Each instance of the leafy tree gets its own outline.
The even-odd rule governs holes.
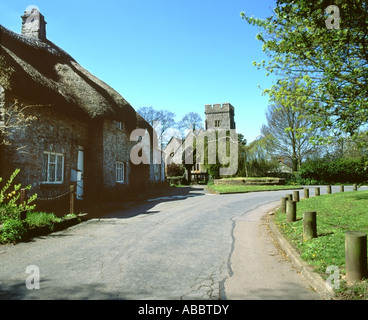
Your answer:
[[[276,101],[286,96],[291,96],[307,103],[298,104],[308,114],[315,118],[314,126],[318,124],[328,131],[332,129],[337,133],[346,133],[353,136],[359,134],[359,129],[368,123],[368,2],[364,0],[350,1],[337,0],[333,3],[339,8],[340,22],[336,29],[329,27],[327,22],[331,22],[331,13],[324,11],[331,3],[325,0],[310,1],[306,0],[278,0],[272,16],[265,19],[260,19],[241,13],[242,17],[250,24],[259,27],[261,31],[256,37],[263,43],[263,50],[269,56],[269,61],[253,62],[257,67],[266,69],[267,73],[274,73],[278,78],[277,85],[265,91]],[[299,85],[297,91],[291,89],[296,80]]]
[[[294,172],[299,169],[304,159],[314,153],[318,148],[310,142],[310,138],[317,130],[310,130],[311,124],[310,119],[302,114],[293,107],[289,106],[270,105],[266,113],[267,124],[262,127],[261,132],[265,137],[270,135],[274,137],[272,154],[276,157],[282,157],[287,165],[291,167]]]
[[[244,136],[243,134],[238,134],[238,171],[237,176],[240,177],[244,177],[248,176],[247,173],[247,141]]]
[[[244,145],[244,144],[240,146],[241,150],[240,152],[241,154],[239,164],[239,171],[238,176],[255,177],[267,176],[268,173],[277,169],[277,161],[273,158],[271,150],[273,149],[274,139],[272,135],[266,136],[260,136],[248,145]]]
[[[238,142],[239,146],[245,146],[247,145],[247,141],[244,136],[243,134],[239,133],[238,136]]]

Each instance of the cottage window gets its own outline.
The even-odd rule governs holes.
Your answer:
[[[125,183],[126,177],[126,167],[125,163],[121,162],[116,162],[116,182],[119,183]]]
[[[43,157],[43,167],[42,174],[43,182],[45,183],[56,184],[60,184],[64,182],[64,156],[65,155],[56,153],[48,152],[44,152]]]
[[[115,121],[116,127],[117,129],[122,130],[123,130],[123,122],[119,121]]]

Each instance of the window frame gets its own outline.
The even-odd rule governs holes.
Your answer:
[[[115,177],[116,183],[121,184],[126,184],[126,163],[121,161],[116,161],[116,175]],[[122,181],[121,179],[122,177]]]
[[[65,158],[64,154],[54,152],[44,151],[43,153],[43,157],[47,154],[47,159],[46,176],[41,178],[43,179],[42,183],[44,184],[53,185],[59,185],[64,183],[64,177],[65,167],[64,169],[65,163]],[[50,171],[50,165],[54,165],[55,167],[54,177],[55,181],[49,181]],[[58,157],[61,157],[61,180],[57,180],[58,176],[58,170],[59,164]],[[44,163],[45,158],[43,158],[42,171],[42,175],[43,175],[45,162]],[[52,155],[55,156],[55,162],[52,162],[50,158],[51,158]]]
[[[115,121],[115,125],[117,129],[123,131],[124,129],[124,123],[121,121]]]

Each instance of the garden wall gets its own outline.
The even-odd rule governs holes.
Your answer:
[[[271,178],[244,178],[224,179],[215,179],[214,182],[215,185],[285,185],[285,179],[281,178],[273,178],[269,177]]]

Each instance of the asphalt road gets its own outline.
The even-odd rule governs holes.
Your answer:
[[[0,299],[156,299],[199,299],[208,300],[231,299],[318,299],[318,295],[310,290],[301,275],[297,274],[274,247],[263,222],[264,212],[257,212],[259,206],[277,201],[286,191],[237,194],[224,196],[210,194],[201,187],[180,190],[181,194],[149,200],[132,206],[128,209],[110,214],[100,219],[93,219],[64,231],[17,245],[0,246]],[[40,288],[31,290],[27,289],[26,282],[33,284],[39,274]],[[26,272],[28,266],[36,266],[39,273]]]

